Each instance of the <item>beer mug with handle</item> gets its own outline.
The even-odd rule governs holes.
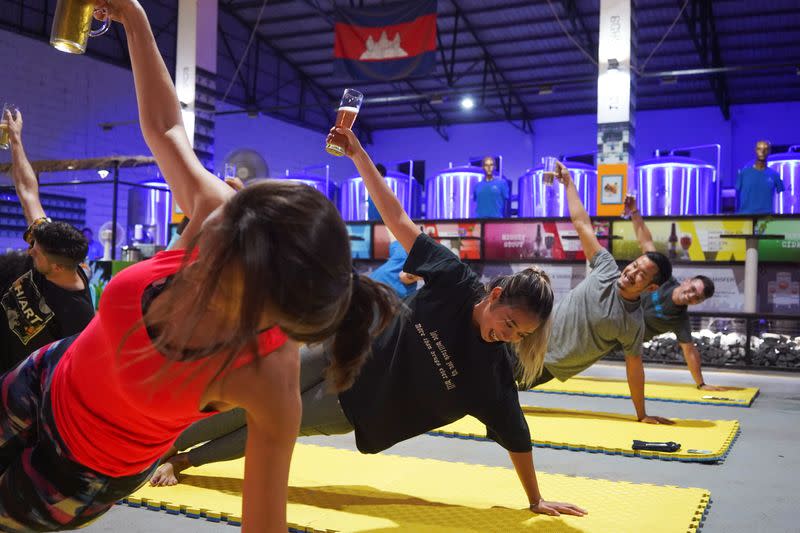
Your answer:
[[[9,124],[7,123],[6,114],[8,112],[14,117],[16,117],[17,109],[14,105],[7,103],[2,105],[2,110],[0,114],[0,149],[4,150],[8,150],[10,146]]]
[[[61,51],[74,54],[83,54],[87,46],[88,38],[102,35],[108,31],[111,23],[110,17],[106,16],[102,26],[96,30],[90,29],[95,9],[93,0],[58,0],[53,19],[50,42],[51,46]]]
[[[340,128],[351,129],[357,117],[363,98],[363,94],[353,89],[345,89],[338,109],[335,127]],[[345,156],[345,150],[346,140],[341,134],[334,132],[331,137],[331,140],[327,142],[325,148],[327,152],[335,156]]]

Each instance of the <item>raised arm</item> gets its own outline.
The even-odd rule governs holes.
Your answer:
[[[649,229],[646,225],[636,203],[636,199],[631,199],[626,207],[626,209],[630,215],[636,237],[643,253],[656,251],[653,241],[652,235]]]
[[[571,220],[578,234],[585,256],[589,261],[602,248],[596,236],[592,222],[582,203],[575,185],[568,170],[561,162],[557,162],[557,176],[559,180],[565,188]]]
[[[12,156],[12,167],[11,176],[28,225],[38,219],[47,217],[40,201],[38,179],[25,153],[22,141],[22,133],[23,121],[21,112],[17,111],[15,117],[7,110],[4,118],[7,122]]]
[[[108,10],[110,16],[124,25],[133,72],[139,110],[140,125],[144,138],[153,154],[181,210],[192,220],[184,235],[191,234],[190,228],[199,226],[209,213],[234,194],[233,190],[204,168],[195,154],[182,121],[180,104],[171,78],[158,49],[146,14],[139,3],[134,0],[115,0],[111,5],[105,0],[95,0],[96,7]]]
[[[370,157],[363,148],[354,133],[350,130],[338,128],[334,130],[345,136],[347,140],[346,155],[351,158],[364,182],[366,188],[378,211],[389,230],[397,239],[408,253],[420,233],[420,228],[414,224],[398,200],[376,168]]]

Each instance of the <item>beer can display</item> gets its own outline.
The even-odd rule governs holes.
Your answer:
[[[679,156],[663,156],[641,162],[636,168],[636,189],[642,192],[637,199],[638,207],[643,216],[704,215],[717,213],[717,170],[715,166],[703,160]]]
[[[370,220],[369,213],[369,196],[361,176],[356,175],[342,181],[339,207],[343,218],[348,221],[363,221]],[[420,202],[421,188],[417,180],[406,174],[394,171],[388,171],[384,179],[389,187],[398,199],[406,212],[412,218],[418,218],[420,214]]]
[[[569,217],[569,213],[565,189],[558,181],[554,181],[552,185],[548,185],[543,178],[544,166],[540,164],[530,169],[518,179],[519,196],[518,211],[520,217]],[[579,195],[587,212],[590,216],[597,215],[597,171],[593,166],[575,161],[564,161],[563,163],[570,172]]]

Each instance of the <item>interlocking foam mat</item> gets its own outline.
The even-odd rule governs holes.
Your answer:
[[[295,449],[290,477],[287,513],[291,531],[321,533],[344,532],[501,532],[526,531],[564,533],[619,532],[693,532],[699,528],[709,504],[710,493],[703,489],[639,484],[539,473],[539,484],[544,495],[551,500],[573,502],[590,512],[584,517],[563,516],[555,517],[535,515],[528,510],[524,493],[513,469],[380,454],[367,456],[351,451],[319,446],[298,444]],[[172,487],[145,487],[120,503],[237,525],[241,523],[243,459],[187,469],[180,485]]]
[[[690,462],[718,462],[724,459],[739,432],[739,423],[735,420],[703,420],[673,419],[674,425],[655,425],[639,423],[633,415],[523,406],[523,410],[531,432],[534,446],[666,460]],[[479,421],[471,417],[467,417],[438,429],[431,435],[481,440],[486,440],[486,427]],[[681,444],[681,449],[672,453],[632,450],[633,439],[660,442],[673,441]]]
[[[759,388],[742,388],[738,390],[722,391],[710,391],[698,390],[695,385],[664,382],[647,382],[645,386],[645,395],[647,400],[729,406],[750,407],[759,392]],[[630,392],[626,381],[591,377],[575,377],[563,382],[554,379],[531,390],[528,392],[623,398],[630,398]]]

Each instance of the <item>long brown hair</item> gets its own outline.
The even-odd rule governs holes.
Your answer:
[[[348,231],[337,210],[327,198],[310,186],[279,180],[267,180],[245,188],[222,206],[220,213],[212,215],[189,245],[184,265],[145,314],[145,322],[154,333],[153,346],[174,361],[191,361],[219,354],[226,354],[219,368],[224,369],[243,349],[257,353],[259,329],[266,315],[293,339],[310,343],[332,338],[331,363],[327,376],[335,390],[343,390],[351,385],[365,359],[370,343],[370,324],[378,324],[375,335],[388,324],[397,300],[391,290],[369,280],[354,278]],[[189,344],[199,332],[206,341],[201,347]],[[196,259],[188,260],[199,247]],[[209,314],[214,315],[215,321],[208,320]],[[202,320],[204,330],[197,330]]]

